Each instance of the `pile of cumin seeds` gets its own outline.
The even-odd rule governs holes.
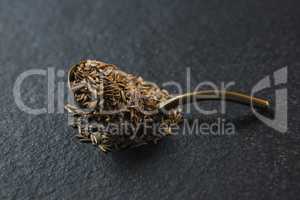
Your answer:
[[[135,147],[150,143],[156,143],[165,136],[172,134],[172,126],[177,125],[182,119],[182,114],[178,108],[165,113],[158,112],[158,105],[172,97],[166,90],[160,88],[155,84],[151,82],[145,81],[142,77],[127,73],[121,70],[115,65],[93,60],[85,60],[72,67],[69,73],[69,86],[74,96],[75,105],[67,104],[66,108],[72,115],[74,120],[72,126],[78,129],[78,133],[77,137],[83,142],[90,142],[96,145],[104,152],[118,150]]]

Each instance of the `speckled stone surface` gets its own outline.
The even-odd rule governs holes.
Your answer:
[[[0,199],[261,199],[295,199],[299,197],[300,145],[299,127],[300,49],[300,6],[298,0],[290,1],[267,0],[247,1],[235,0],[226,2],[217,0],[207,1],[183,1],[171,0],[161,1],[121,0],[115,1],[57,0],[33,1],[0,0],[0,82],[1,88],[0,103]],[[50,67],[67,72],[70,65],[89,58],[97,59],[116,64],[125,71],[142,75],[145,79],[159,83],[172,80],[186,86],[186,68],[191,68],[191,88],[195,87],[200,81],[211,81],[217,85],[226,82],[235,81],[233,89],[249,92],[258,81],[281,67],[288,66],[288,84],[282,87],[288,87],[288,132],[283,134],[274,130],[255,118],[247,107],[229,103],[225,118],[236,126],[235,134],[229,136],[219,135],[178,135],[165,139],[157,145],[151,145],[127,151],[105,155],[93,146],[79,143],[73,139],[74,131],[67,126],[67,113],[57,113],[57,107],[54,114],[31,115],[22,111],[16,106],[13,95],[14,82],[21,73],[30,69],[46,69]],[[45,106],[47,98],[47,82],[43,76],[33,76],[22,83],[22,99],[27,105],[37,108]],[[213,123],[221,115],[199,116],[195,111],[188,119],[200,118],[204,122]],[[261,93],[261,95],[273,99],[276,86]],[[205,103],[206,108],[219,108],[219,103]],[[66,73],[63,78],[57,77],[56,83],[66,83]]]

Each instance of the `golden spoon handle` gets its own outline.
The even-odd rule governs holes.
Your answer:
[[[190,103],[192,102],[206,100],[223,100],[236,102],[242,104],[252,105],[256,107],[265,108],[269,108],[270,104],[269,100],[262,99],[244,94],[242,93],[230,91],[214,90],[205,90],[203,91],[188,93],[176,96],[166,101],[159,104],[159,109],[169,109],[174,108],[182,104]]]

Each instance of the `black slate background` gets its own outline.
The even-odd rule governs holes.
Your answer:
[[[237,0],[228,1],[212,0],[187,1],[169,0],[164,1],[118,0],[107,1],[73,0],[64,1],[54,0],[28,0],[24,1],[0,0],[0,92],[0,134],[0,199],[213,199],[299,199],[299,173],[300,169],[299,152],[299,116],[300,28],[300,5],[297,0],[292,1],[264,0],[251,1]],[[234,89],[249,92],[254,84],[265,76],[284,66],[288,66],[289,109],[288,114],[289,129],[286,134],[282,134],[268,127],[251,115],[251,111],[243,106],[231,104],[226,114],[226,119],[236,125],[236,134],[229,136],[199,135],[178,135],[164,140],[157,145],[151,145],[132,150],[104,155],[94,147],[86,144],[80,144],[73,139],[74,131],[67,126],[67,115],[58,113],[51,114],[31,115],[22,112],[15,104],[12,91],[15,79],[24,71],[30,69],[46,69],[50,67],[67,72],[70,65],[87,58],[99,59],[116,64],[126,71],[142,75],[145,79],[159,83],[174,80],[185,86],[185,71],[188,66],[192,69],[191,84],[194,88],[200,81],[210,81],[217,83],[235,81]],[[23,100],[29,105],[37,108],[46,105],[47,83],[43,77],[36,76],[26,80],[22,86]],[[189,118],[200,117],[205,122],[213,122],[217,116],[200,116],[196,113]],[[261,93],[266,97],[274,98],[274,88]],[[218,107],[218,103],[206,103],[207,107]],[[58,78],[57,82],[66,81],[66,75],[62,78]]]

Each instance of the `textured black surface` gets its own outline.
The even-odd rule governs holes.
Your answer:
[[[179,1],[175,0],[159,1],[121,0],[117,1],[55,0],[40,1],[28,0],[24,1],[0,0],[0,84],[1,88],[0,103],[0,134],[0,199],[200,199],[292,199],[299,198],[299,173],[300,169],[299,154],[299,120],[300,24],[300,6],[297,0],[291,1],[264,0],[250,1],[237,0],[231,1],[212,0],[208,1]],[[53,67],[67,71],[68,67],[84,58],[99,59],[116,64],[126,71],[142,75],[146,79],[160,83],[170,80],[176,80],[185,86],[185,69],[191,67],[191,86],[196,86],[199,81],[211,81],[217,84],[232,81],[236,81],[235,89],[249,92],[253,85],[263,77],[284,66],[288,66],[289,111],[288,115],[289,129],[286,134],[282,134],[268,127],[251,115],[251,110],[231,103],[225,118],[236,125],[236,133],[231,136],[196,135],[188,136],[178,135],[164,140],[156,146],[152,145],[122,152],[104,155],[94,147],[86,144],[80,144],[73,139],[74,131],[68,127],[66,114],[44,114],[36,116],[27,114],[19,110],[14,101],[12,90],[16,77],[28,69]],[[26,80],[22,86],[23,100],[29,105],[40,107],[45,105],[47,86],[46,80],[37,76]],[[266,91],[263,95],[271,98],[275,95],[273,89]],[[213,121],[217,116],[201,117],[203,121]],[[66,77],[57,79],[57,83],[66,80]],[[216,106],[219,104],[207,104],[207,106]]]

